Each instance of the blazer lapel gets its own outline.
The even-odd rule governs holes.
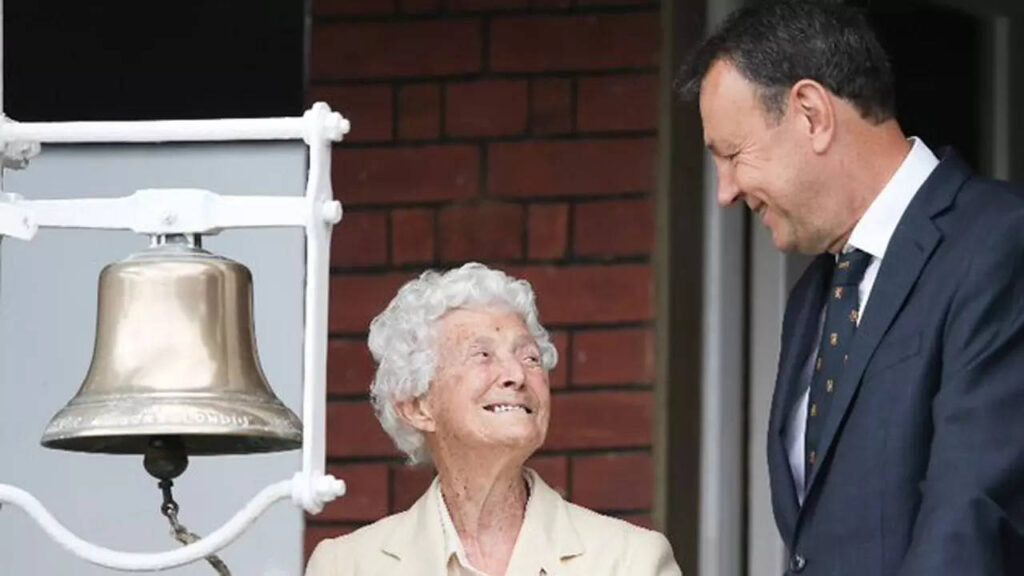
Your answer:
[[[811,263],[805,273],[805,281],[795,288],[791,296],[792,305],[796,306],[791,328],[792,334],[783,339],[780,355],[780,364],[776,390],[782,392],[781,401],[773,405],[772,421],[777,425],[776,431],[780,433],[784,431],[787,419],[804,390],[804,384],[802,371],[820,335],[820,322],[826,294],[835,260],[833,255],[827,253],[818,256]]]
[[[823,254],[816,258],[808,267],[801,280],[794,288],[789,301],[780,357],[779,367],[770,415],[768,446],[768,462],[772,485],[772,499],[777,521],[784,540],[790,546],[799,508],[795,483],[790,469],[784,434],[789,416],[803,391],[803,376],[802,371],[819,335],[820,317],[835,258],[830,254]]]
[[[839,382],[833,404],[823,428],[817,451],[823,464],[813,470],[807,485],[807,498],[811,495],[828,458],[838,430],[855,397],[865,370],[880,341],[894,321],[932,254],[943,237],[932,219],[941,212],[949,208],[964,181],[971,175],[968,169],[955,153],[947,152],[940,163],[915,196],[901,219],[889,244],[851,348],[848,365]]]
[[[395,569],[388,572],[389,576],[436,576],[444,571],[444,540],[439,513],[437,493],[438,478],[436,476],[429,488],[419,499],[401,518],[391,535],[383,544],[381,548],[383,553],[393,557],[399,561]]]
[[[561,561],[585,553],[585,547],[568,514],[568,505],[561,496],[546,484],[535,471],[527,469],[526,474],[530,475],[533,488],[522,526],[516,541],[507,574],[533,576],[538,575],[555,576],[561,573]]]

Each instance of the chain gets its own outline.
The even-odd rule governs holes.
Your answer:
[[[171,536],[185,546],[201,540],[199,536],[191,532],[178,521],[179,506],[174,500],[171,491],[174,483],[170,480],[161,480],[158,484],[163,494],[163,502],[161,506],[161,512],[168,520],[172,529]],[[223,561],[216,555],[210,555],[204,559],[213,567],[220,576],[231,576],[229,569]]]

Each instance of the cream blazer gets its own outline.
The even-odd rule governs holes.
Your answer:
[[[533,478],[533,489],[506,576],[682,576],[668,542],[663,535],[589,510],[567,502],[531,470],[526,470]],[[444,576],[446,572],[445,546],[435,487],[431,487],[411,508],[341,537],[322,541],[312,553],[305,576]]]

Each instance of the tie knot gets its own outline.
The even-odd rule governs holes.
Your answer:
[[[837,262],[835,271],[832,282],[833,286],[846,285],[859,285],[871,260],[871,255],[858,249],[853,249],[848,252],[841,254]]]

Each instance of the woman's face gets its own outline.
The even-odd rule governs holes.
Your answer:
[[[550,412],[550,394],[547,370],[542,365],[540,349],[523,320],[517,313],[498,308],[452,310],[438,321],[438,365],[429,391],[421,408],[431,415],[434,423],[434,442],[441,443],[447,453],[457,450],[486,448],[512,450],[522,453],[524,460],[544,443]]]

